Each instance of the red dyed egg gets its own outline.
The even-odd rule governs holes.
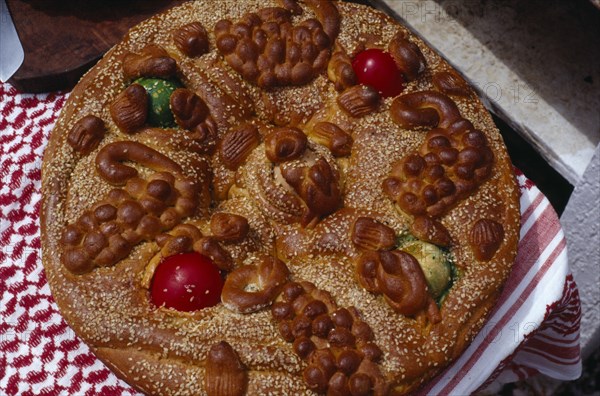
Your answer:
[[[389,53],[379,49],[372,48],[361,52],[355,56],[352,65],[355,73],[360,84],[368,85],[379,91],[383,97],[394,97],[401,93],[404,88],[404,79],[402,73],[397,67],[392,57]]]
[[[212,306],[220,302],[221,291],[223,286],[223,280],[218,269],[211,259],[196,252],[168,256],[157,267],[154,274],[151,287],[151,298],[153,303],[158,306],[163,306],[181,311],[193,311]]]

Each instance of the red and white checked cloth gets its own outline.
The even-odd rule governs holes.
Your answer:
[[[1,84],[0,92],[0,395],[138,395],[136,391],[119,379],[96,358],[63,320],[52,298],[41,263],[39,215],[42,154],[52,127],[68,95],[63,93],[36,95],[20,94],[9,84]],[[496,381],[513,382],[540,373],[562,380],[570,380],[579,377],[581,370],[579,341],[580,303],[577,287],[568,268],[566,242],[556,213],[543,195],[524,175],[519,174],[522,218],[521,239],[516,263],[499,301],[484,328],[463,355],[422,390],[421,394],[469,394]]]

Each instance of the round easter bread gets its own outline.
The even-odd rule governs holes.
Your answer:
[[[329,0],[199,0],[186,3],[137,25],[74,88],[52,133],[43,158],[42,260],[52,293],[66,320],[99,358],[119,376],[143,393],[162,395],[256,395],[271,394],[386,395],[413,392],[461,354],[481,328],[500,293],[515,258],[519,231],[519,201],[510,159],[492,119],[467,83],[437,54],[392,18],[365,6]]]

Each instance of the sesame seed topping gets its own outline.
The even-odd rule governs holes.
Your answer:
[[[360,252],[349,237],[357,216],[371,216],[394,230],[397,236],[406,236],[413,219],[383,192],[382,185],[394,163],[422,147],[427,132],[400,128],[389,116],[393,98],[383,99],[378,110],[357,119],[342,111],[336,101],[339,94],[325,71],[307,84],[261,90],[238,75],[218,52],[213,29],[220,19],[239,20],[243,15],[270,6],[282,6],[278,0],[199,0],[176,7],[137,26],[86,75],[72,93],[53,131],[43,165],[43,260],[55,300],[74,329],[104,360],[112,363],[122,376],[150,394],[205,394],[204,376],[207,353],[213,344],[224,339],[235,349],[249,374],[247,394],[310,394],[301,376],[306,365],[282,337],[268,309],[248,314],[235,313],[222,304],[189,313],[152,305],[142,281],[148,263],[161,250],[156,241],[142,241],[114,267],[99,267],[83,275],[71,275],[62,264],[61,232],[114,188],[96,172],[95,156],[108,143],[125,140],[138,141],[169,157],[183,168],[183,173],[205,188],[205,205],[183,222],[196,225],[204,236],[211,236],[210,217],[217,212],[235,213],[248,219],[249,233],[242,241],[221,243],[237,268],[254,262],[263,254],[274,254],[287,264],[293,281],[307,281],[330,293],[339,306],[355,307],[374,333],[374,341],[384,354],[379,364],[386,379],[397,384],[397,391],[409,392],[440,371],[472,340],[483,324],[514,261],[519,233],[519,204],[511,164],[502,140],[483,104],[474,97],[452,97],[462,116],[483,132],[495,157],[492,175],[471,194],[438,218],[454,240],[448,250],[460,272],[440,307],[442,322],[431,325],[422,317],[407,317],[394,312],[383,296],[368,292],[357,282],[355,262]],[[295,126],[310,136],[306,155],[289,164],[298,167],[323,157],[337,178],[343,200],[336,212],[319,217],[307,227],[300,226],[308,205],[284,175],[281,164],[275,166],[266,158],[264,142],[254,149],[236,170],[225,167],[217,149],[210,153],[200,152],[190,132],[178,127],[166,129],[145,127],[133,135],[123,133],[110,116],[110,103],[130,83],[124,77],[120,59],[128,52],[138,52],[149,43],[160,44],[177,63],[179,81],[205,102],[217,126],[218,139],[240,124],[250,123],[258,127],[261,138],[280,125]],[[385,48],[399,30],[420,49],[428,65],[420,78],[406,83],[404,93],[433,90],[432,74],[452,69],[442,58],[390,18],[374,10],[350,3],[334,2],[342,17],[336,44],[352,55],[364,45]],[[476,219],[488,218],[504,225],[505,238],[497,256],[485,263],[477,261],[466,237]],[[102,119],[107,131],[98,148],[84,157],[72,151],[65,138],[78,120],[90,113]],[[186,57],[173,43],[172,30],[189,22],[200,22],[208,32],[210,52],[195,58]],[[353,137],[351,155],[338,158],[311,137],[316,122],[333,122]],[[292,17],[295,25],[319,15],[302,1],[303,14]],[[143,180],[157,171],[129,162]],[[258,291],[264,286],[259,281],[247,285],[246,292]],[[185,285],[186,293],[192,293],[194,285]]]

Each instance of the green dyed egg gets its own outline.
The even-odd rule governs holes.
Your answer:
[[[451,266],[442,250],[435,245],[425,242],[417,240],[409,243],[400,249],[410,254],[417,259],[422,269],[428,284],[430,290],[434,298],[439,298],[451,284],[452,278]]]
[[[148,94],[149,101],[148,122],[151,126],[167,128],[176,126],[175,121],[170,108],[170,95],[178,88],[184,87],[181,83],[175,80],[168,80],[156,78],[140,78],[134,81],[134,82],[144,87]]]

